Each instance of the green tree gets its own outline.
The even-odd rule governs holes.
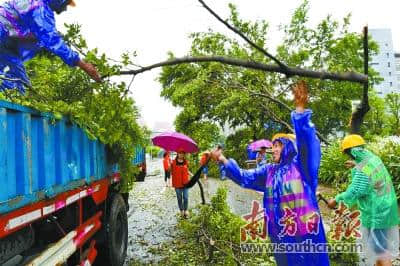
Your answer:
[[[193,64],[164,66],[159,79],[163,87],[162,96],[169,100],[175,105],[183,107],[183,112],[192,112],[196,121],[207,120],[215,121],[221,125],[226,124],[233,128],[248,127],[254,137],[272,136],[275,132],[271,129],[266,133],[263,127],[265,121],[274,121],[280,123],[284,132],[292,130],[290,123],[290,112],[292,108],[288,91],[297,78],[289,79],[282,74],[265,72],[214,63]],[[338,72],[351,71],[362,72],[363,59],[361,34],[349,32],[350,16],[345,17],[342,22],[335,21],[329,16],[324,19],[315,27],[311,27],[308,22],[309,1],[304,1],[295,11],[289,24],[280,27],[285,36],[277,49],[277,58],[291,67],[300,67]],[[351,112],[351,100],[361,98],[362,86],[354,83],[313,80],[309,79],[311,94],[311,108],[315,111],[313,120],[321,134],[325,137],[347,128]],[[191,35],[192,45],[188,56],[205,56],[216,55],[253,61],[268,64],[271,60],[248,44],[210,29],[206,32],[198,32]],[[234,5],[229,5],[231,12],[228,22],[247,36],[260,47],[268,50],[268,23],[264,21],[247,21],[240,18],[239,13]],[[368,79],[372,85],[380,80],[372,68]],[[370,40],[370,48],[373,53],[377,51],[377,44]],[[170,52],[170,58],[175,56]]]
[[[390,130],[389,123],[389,117],[385,108],[385,101],[374,93],[370,93],[369,100],[371,108],[367,114],[365,118],[365,122],[362,128],[362,132],[365,137],[369,138],[375,135],[379,135],[381,136],[388,135]]]
[[[391,93],[385,96],[385,102],[390,115],[389,120],[390,120],[391,130],[391,134],[393,134],[400,135],[400,94],[398,93]]]
[[[221,142],[222,138],[219,126],[214,123],[210,121],[198,121],[191,119],[187,116],[188,112],[181,112],[177,117],[175,121],[175,126],[176,130],[190,136],[195,140],[201,152],[202,151],[212,148],[216,143]]]

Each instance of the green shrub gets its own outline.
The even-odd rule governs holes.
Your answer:
[[[359,260],[359,257],[357,253],[329,253],[329,257],[330,263],[331,266],[354,265],[358,265],[357,264]],[[354,238],[347,239],[343,239],[339,241],[334,240],[330,237],[330,233],[329,232],[327,237],[329,245],[332,245],[336,243],[341,243],[341,244],[345,243],[352,244],[356,243]]]
[[[322,149],[322,155],[320,169],[319,174],[319,178],[320,182],[337,188],[338,189],[342,189],[344,185],[348,184],[350,177],[349,170],[344,167],[345,161],[349,159],[346,155],[341,152],[339,142],[334,142],[334,143]]]

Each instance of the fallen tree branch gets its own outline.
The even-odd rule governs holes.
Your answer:
[[[290,112],[294,110],[288,106],[288,105],[274,97],[268,93],[262,93],[254,91],[250,89],[239,83],[237,83],[232,87],[237,88],[243,90],[247,92],[251,95],[253,96],[257,96],[265,98],[281,106]],[[294,130],[288,123],[281,119],[262,105],[261,107],[267,112],[274,121],[279,123],[285,126],[294,134]],[[319,131],[315,131],[320,140],[322,140],[325,144],[329,145],[329,141],[326,138],[322,136]]]
[[[214,240],[206,234],[206,233],[203,227],[201,229],[202,234],[205,238],[210,246],[209,245],[210,249],[209,249],[211,254],[209,254],[209,259],[211,258],[212,260],[213,252],[215,249],[221,252],[227,256],[232,256],[233,260],[237,263],[238,266],[244,265],[240,262],[240,260],[236,258],[234,254],[229,254],[225,251],[217,246],[215,242],[219,240]],[[232,249],[232,244],[231,247]],[[211,244],[212,243],[214,244]]]
[[[350,122],[349,127],[350,125],[350,134],[357,134],[361,135],[361,127],[363,123],[365,115],[367,114],[370,109],[368,94],[368,81],[363,84],[363,88],[362,101],[357,107],[354,113],[352,113]],[[366,27],[365,26],[363,30],[364,34],[363,44],[364,52],[364,72],[367,77],[368,77],[368,56],[369,58],[368,49],[368,28]]]
[[[203,6],[203,7],[211,13],[216,19],[222,23],[232,31],[237,34],[249,44],[257,50],[259,51],[267,57],[271,59],[276,63],[283,69],[288,69],[288,67],[283,63],[269,53],[264,49],[256,44],[252,41],[240,31],[234,27],[224,20],[209,7],[203,0],[199,0],[199,1]],[[285,73],[285,74],[290,75],[289,73]]]
[[[289,73],[291,75],[306,77],[310,78],[327,79],[339,81],[346,81],[357,82],[363,84],[368,80],[366,75],[353,72],[337,73],[332,73],[324,71],[317,71],[299,68],[291,67],[284,69],[278,65],[258,63],[258,62],[220,56],[201,56],[197,57],[184,57],[172,59],[144,67],[135,70],[121,71],[117,73],[105,76],[102,78],[115,75],[136,75],[159,67],[176,65],[180,64],[189,63],[216,62],[241,67],[270,72],[275,72],[285,74]]]

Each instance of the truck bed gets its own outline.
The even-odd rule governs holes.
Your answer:
[[[51,114],[39,112],[30,108],[4,101],[0,101],[0,215],[46,198],[51,198],[61,193],[106,177],[116,170],[116,166],[107,162],[105,145],[96,140],[90,140],[84,131],[67,119],[55,120]]]

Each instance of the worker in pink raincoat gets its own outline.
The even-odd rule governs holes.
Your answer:
[[[281,246],[273,253],[278,266],[329,266],[329,261],[326,244],[326,237],[316,197],[316,191],[318,183],[318,172],[321,156],[320,143],[316,135],[316,130],[311,120],[312,111],[304,108],[309,98],[306,83],[302,80],[294,87],[293,91],[295,98],[296,110],[292,112],[291,116],[295,131],[297,150],[290,137],[281,137],[273,140],[273,163],[264,165],[255,169],[247,170],[241,169],[234,159],[225,159],[220,149],[215,150],[209,155],[225,167],[228,177],[242,187],[255,190],[264,193],[263,201],[264,207],[264,218],[267,234],[271,242]],[[296,249],[302,245],[304,250]],[[318,250],[312,249],[318,246]],[[298,244],[297,248],[293,244]],[[305,248],[307,245],[310,249]]]

